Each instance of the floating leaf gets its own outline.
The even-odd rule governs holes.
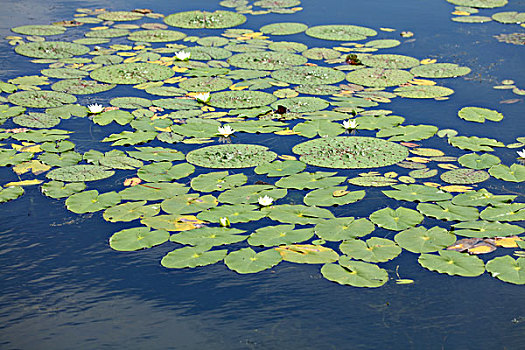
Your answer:
[[[156,162],[161,161],[171,161],[184,160],[185,158],[184,154],[177,150],[169,148],[157,147],[136,147],[135,150],[137,151],[127,151],[128,155],[134,158],[139,159],[146,161],[152,161]]]
[[[364,218],[355,220],[353,217],[343,217],[339,218],[335,218],[319,222],[315,227],[315,232],[321,239],[329,241],[335,241],[348,240],[365,236],[374,231],[375,226],[368,219]]]
[[[164,230],[158,230],[152,231],[146,227],[135,227],[137,228],[126,229],[115,233],[110,237],[109,244],[112,249],[120,251],[134,251],[142,249],[150,248],[168,241],[169,237],[169,233]]]
[[[287,204],[283,205],[276,205],[268,208],[268,216],[273,220],[284,223],[304,225],[309,224],[316,224],[325,219],[330,219],[334,218],[333,213],[326,209],[314,207],[310,207],[301,205],[290,205]]]
[[[205,266],[217,263],[223,259],[227,254],[227,249],[209,251],[206,247],[182,247],[184,248],[175,249],[164,256],[161,261],[161,265],[167,268],[193,268],[199,266]]]
[[[275,200],[285,197],[287,193],[287,189],[278,189],[273,186],[269,185],[248,185],[234,188],[226,191],[220,194],[218,198],[221,203],[236,204],[253,204],[258,203],[258,198],[268,196]]]
[[[293,225],[277,225],[275,226],[268,226],[259,228],[252,233],[248,239],[248,243],[253,246],[258,246],[269,247],[297,243],[309,240],[313,236],[314,232],[312,228],[294,230],[295,226]]]
[[[41,189],[43,194],[49,197],[57,199],[68,197],[76,193],[84,190],[87,186],[82,182],[66,183],[59,181],[50,181],[43,184]]]
[[[283,260],[296,263],[319,264],[334,262],[338,260],[339,256],[335,251],[327,247],[319,245],[302,244],[302,245],[297,244],[293,245],[281,246],[273,248],[282,256]]]
[[[222,217],[227,217],[231,223],[243,222],[256,221],[266,216],[268,214],[257,209],[259,208],[255,205],[243,204],[236,204],[234,205],[223,205],[209,209],[198,214],[197,217],[201,220],[218,223]]]
[[[66,30],[66,28],[61,26],[55,25],[23,25],[25,26],[20,26],[12,28],[11,31],[21,34],[26,35],[36,35],[43,36],[56,35],[63,34]]]
[[[55,126],[59,124],[61,120],[57,116],[50,115],[43,113],[30,113],[27,115],[22,115],[14,117],[12,120],[14,123],[24,127],[35,128],[50,128]]]
[[[412,185],[405,185],[401,184],[392,186],[395,190],[382,191],[387,197],[393,198],[397,200],[401,200],[421,202],[430,202],[448,200],[452,198],[452,195],[444,192],[436,188],[420,185],[410,184]]]
[[[448,142],[453,146],[462,149],[464,149],[476,152],[482,151],[487,152],[493,151],[493,147],[504,147],[504,144],[496,140],[487,138],[481,138],[473,136],[473,137],[458,136],[456,137],[449,137]]]
[[[345,285],[350,285],[356,287],[364,287],[373,288],[383,286],[388,280],[388,273],[384,270],[373,264],[351,260],[347,258],[341,258],[338,264],[325,264],[321,269],[322,276],[327,279],[334,282]]]
[[[282,259],[280,254],[273,249],[267,250],[257,253],[250,248],[244,248],[237,251],[231,252],[223,259],[228,268],[240,274],[255,273],[268,269],[278,264]]]
[[[244,15],[228,11],[217,10],[213,12],[201,11],[194,11],[180,12],[169,15],[164,18],[165,23],[171,26],[190,29],[197,28],[219,29],[220,28],[229,28],[237,26],[245,22],[246,18]]]
[[[482,170],[464,169],[459,168],[442,173],[440,177],[444,181],[448,183],[455,184],[472,184],[481,182],[485,181],[491,177],[487,172]]]
[[[296,34],[300,33],[304,31],[308,28],[305,24],[301,23],[291,22],[282,22],[280,23],[274,23],[266,25],[260,28],[260,31],[265,34],[278,35],[289,35]]]
[[[183,194],[164,200],[161,206],[163,211],[172,214],[189,214],[199,212],[214,207],[218,204],[217,200],[214,196],[210,195],[199,196],[198,194]]]
[[[319,171],[314,173],[304,172],[296,174],[291,175],[283,178],[276,182],[276,186],[284,188],[307,189],[323,188],[337,185],[346,180],[346,177],[332,177],[337,173],[333,172],[323,172]]]
[[[493,276],[505,282],[516,284],[525,284],[525,258],[520,258],[516,259],[516,260],[509,256],[504,256],[500,257],[497,257],[487,262],[486,267],[487,271]]]
[[[72,165],[59,168],[55,169],[46,174],[47,178],[58,181],[74,182],[93,181],[107,178],[113,175],[115,171],[109,170],[106,167],[94,165]]]
[[[202,148],[189,152],[186,157],[188,162],[199,166],[210,168],[240,168],[253,167],[273,160],[277,155],[273,152],[268,151],[266,147],[258,145],[244,144],[219,145]]]
[[[480,214],[480,218],[484,220],[493,221],[520,221],[525,220],[525,203],[513,203],[509,204],[500,204],[496,207],[489,207],[483,210]]]
[[[194,190],[202,192],[224,191],[241,185],[246,183],[247,179],[246,175],[242,174],[237,174],[229,175],[228,170],[223,172],[217,172],[202,174],[196,177],[191,180],[191,186]]]
[[[24,194],[24,190],[22,187],[18,186],[3,188],[0,185],[0,203],[3,203],[17,198]]]
[[[501,121],[504,115],[496,111],[484,108],[476,107],[465,107],[458,111],[458,116],[462,119],[469,121],[477,122],[479,123],[483,123],[487,120],[494,121]]]
[[[418,86],[412,86],[398,87],[393,91],[399,96],[407,98],[436,98],[445,97],[450,95],[455,92],[451,89],[440,86],[427,86],[422,85]]]
[[[155,29],[157,30],[148,30],[134,31],[128,36],[128,40],[134,41],[145,42],[172,42],[180,40],[186,37],[186,34],[177,31],[169,30]]]
[[[117,85],[113,84],[105,84],[90,80],[74,79],[65,79],[55,83],[51,86],[52,90],[76,95],[93,94],[103,92],[112,89]]]
[[[505,203],[510,202],[518,196],[512,195],[495,195],[489,192],[485,189],[480,189],[477,191],[472,191],[462,194],[456,196],[452,199],[452,203],[456,205],[467,206],[479,206],[484,207],[490,205],[494,206],[498,206]]]
[[[378,137],[389,137],[388,141],[416,141],[426,139],[431,137],[438,131],[437,127],[430,125],[410,125],[406,126],[398,126],[391,128],[384,128],[375,134]]]
[[[209,103],[210,106],[221,108],[248,108],[264,106],[274,102],[277,98],[271,94],[265,92],[255,91],[224,91],[212,94]]]
[[[318,26],[311,27],[306,30],[307,35],[315,38],[327,40],[347,41],[358,40],[363,40],[370,36],[374,36],[378,33],[374,30],[369,28],[352,25],[322,25]]]
[[[295,54],[287,53],[282,53],[271,51],[265,51],[261,52],[251,52],[238,54],[231,57],[226,61],[233,66],[244,69],[265,70],[274,70],[286,68],[293,66],[298,66],[307,62],[307,58]]]
[[[424,226],[417,226],[419,227],[410,228],[397,234],[394,238],[397,244],[403,248],[414,253],[427,253],[437,251],[445,248],[452,244],[456,241],[456,237],[450,232],[443,228],[435,226],[427,230]]]
[[[489,170],[489,174],[497,178],[505,181],[516,182],[521,182],[525,181],[525,166],[518,164],[513,164],[509,167],[505,165],[499,164],[492,166]]]
[[[196,246],[201,246],[208,247],[224,245],[240,242],[245,240],[249,236],[239,235],[245,231],[237,229],[233,229],[221,227],[204,227],[185,231],[171,236],[170,241],[176,242],[182,244],[186,244]]]
[[[462,166],[476,170],[489,168],[500,163],[502,161],[497,157],[490,154],[485,154],[479,155],[475,153],[470,153],[472,154],[467,154],[460,157],[458,161]]]
[[[513,236],[525,232],[525,229],[519,226],[506,223],[495,222],[481,221],[473,221],[469,222],[461,222],[457,224],[453,225],[455,234],[468,237],[483,238],[490,238],[502,236]]]
[[[346,79],[350,82],[356,84],[371,87],[387,87],[400,85],[406,83],[412,79],[413,75],[409,72],[398,69],[369,68],[368,68],[361,69],[350,72],[346,75]]]
[[[109,207],[114,206],[120,202],[122,197],[114,191],[101,194],[96,190],[90,190],[76,193],[67,198],[65,203],[67,208],[71,211],[78,214],[95,212]]]
[[[379,187],[390,186],[398,183],[399,182],[395,179],[389,178],[382,176],[361,176],[363,177],[358,177],[349,179],[348,182],[354,185],[360,186],[371,187]]]
[[[158,214],[160,210],[160,205],[156,204],[146,206],[146,200],[141,201],[133,202],[128,202],[111,207],[108,208],[104,211],[103,216],[106,221],[115,222],[127,222],[139,219],[146,217],[150,217],[154,216]]]
[[[439,255],[429,254],[421,254],[418,260],[421,266],[432,271],[436,271],[440,273],[445,273],[449,275],[457,275],[467,277],[475,277],[480,275],[485,271],[485,267],[483,261],[477,257],[455,251],[440,250]]]
[[[426,64],[415,67],[410,70],[413,75],[426,78],[449,78],[461,76],[469,74],[471,71],[471,69],[467,67],[462,67],[455,64],[449,63],[434,63],[432,64]]]
[[[281,161],[277,160],[270,163],[265,163],[258,166],[254,169],[255,173],[260,174],[265,174],[269,177],[287,176],[299,173],[305,169],[306,164],[300,161],[293,160],[289,160]]]
[[[384,238],[372,237],[365,242],[357,239],[349,240],[345,240],[339,247],[342,253],[352,259],[361,260],[369,262],[383,262],[391,260],[398,256],[402,250],[395,242]]]
[[[170,78],[174,75],[174,71],[168,67],[151,63],[126,63],[122,64],[118,64],[102,67],[94,70],[90,73],[90,77],[94,80],[112,84],[137,84],[152,81],[158,81]]]
[[[172,181],[178,179],[183,178],[193,173],[196,168],[192,165],[187,163],[183,163],[174,165],[170,162],[156,162],[141,167],[137,172],[138,177],[145,181],[152,182]]]
[[[13,104],[26,107],[39,108],[57,107],[61,106],[65,104],[75,103],[77,100],[75,96],[65,93],[61,92],[38,90],[40,91],[25,91],[17,92],[12,94],[8,96],[8,101]]]
[[[378,226],[391,230],[400,231],[418,225],[423,220],[423,216],[421,214],[414,210],[402,207],[400,207],[395,210],[388,207],[373,212],[370,216],[371,221]]]
[[[479,215],[478,210],[472,207],[466,207],[455,205],[449,202],[438,202],[437,204],[423,203],[418,204],[417,209],[419,211],[426,216],[436,218],[442,220],[451,221],[455,220],[460,221],[472,221],[477,219]]]
[[[183,194],[189,191],[189,188],[184,186],[183,184],[171,182],[172,183],[142,183],[119,192],[123,200],[147,200],[152,201],[165,199],[173,197],[177,195]]]
[[[447,0],[447,2],[452,3],[452,4],[461,6],[477,8],[492,8],[501,7],[507,4],[508,0]]]
[[[347,186],[343,186],[341,187],[332,187],[317,189],[306,194],[304,198],[304,204],[311,206],[316,206],[327,207],[336,205],[338,206],[356,202],[362,199],[365,195],[365,191],[346,191]],[[344,193],[340,193],[340,195],[335,196],[334,193],[336,191],[344,191]]]
[[[272,73],[272,78],[292,84],[301,84],[305,85],[312,84],[334,84],[342,81],[345,77],[344,73],[328,67],[308,66],[300,66],[281,70],[277,70]]]
[[[16,46],[15,49],[16,53],[24,56],[36,58],[48,58],[52,59],[69,58],[78,55],[83,55],[89,52],[91,50],[86,46],[74,43],[55,41],[38,41],[36,42],[24,43]]]

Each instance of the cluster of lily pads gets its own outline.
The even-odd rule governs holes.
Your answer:
[[[117,251],[136,251],[172,242],[175,249],[162,257],[161,264],[168,268],[194,268],[224,261],[228,268],[242,274],[268,270],[283,260],[296,263],[322,264],[321,274],[331,281],[359,287],[379,287],[389,280],[388,270],[378,265],[396,258],[404,250],[418,255],[422,267],[448,275],[478,276],[486,270],[502,281],[525,284],[525,258],[496,257],[486,263],[475,255],[525,246],[519,235],[525,231],[517,222],[525,219],[525,203],[515,202],[517,195],[497,195],[476,186],[491,177],[514,184],[525,181],[525,166],[517,162],[508,166],[492,153],[495,148],[518,149],[518,160],[525,158],[525,136],[508,146],[494,139],[458,135],[457,131],[429,125],[411,125],[388,109],[372,109],[399,97],[442,100],[453,94],[453,90],[435,82],[469,74],[471,69],[450,63],[395,54],[375,54],[377,50],[394,48],[402,43],[395,39],[369,39],[379,34],[376,30],[354,25],[309,26],[292,22],[267,24],[258,31],[230,28],[246,22],[244,14],[230,11],[188,11],[165,16],[143,9],[128,12],[81,9],[75,18],[51,25],[35,25],[12,28],[20,36],[7,37],[17,53],[44,67],[38,75],[22,76],[1,83],[0,128],[0,167],[10,167],[22,180],[0,186],[0,203],[22,196],[25,186],[41,185],[43,195],[64,201],[70,211],[80,214],[98,212],[109,222],[130,222],[131,227],[111,234],[109,245]],[[100,140],[114,147],[105,153],[94,149],[81,153],[69,138],[73,132],[55,128],[63,119],[88,118],[98,126],[120,126],[123,130]],[[397,200],[396,208],[380,207],[365,217],[337,216],[333,212],[352,212],[352,204],[362,200],[370,193]],[[278,154],[265,145],[237,142],[243,134],[270,135],[295,142],[290,154]],[[459,109],[458,116],[467,122],[498,122],[504,117],[500,112],[475,105]],[[471,151],[458,158],[416,142],[438,136],[459,150]],[[336,46],[309,48],[301,42],[274,40],[270,38],[303,33],[324,40]],[[122,185],[109,192],[99,193],[97,183],[118,173],[127,178]],[[195,36],[169,27],[188,29],[217,29],[216,36]],[[264,7],[271,3],[294,6],[298,1],[256,1],[254,5]],[[222,1],[223,6],[243,7],[247,1]],[[46,40],[66,33],[74,41]],[[254,221],[260,222],[252,233],[245,229]],[[181,152],[188,145],[194,145],[190,152]],[[379,237],[394,233],[393,239]]]

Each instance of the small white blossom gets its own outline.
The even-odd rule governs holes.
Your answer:
[[[349,129],[356,129],[357,125],[357,121],[355,120],[344,120],[343,123],[343,127],[348,130]]]
[[[198,102],[207,103],[210,99],[210,93],[206,92],[202,93],[198,93],[194,95],[194,97]]]
[[[525,159],[525,149],[524,149],[520,151],[517,151],[519,158],[521,158]]]
[[[175,58],[181,61],[184,61],[189,59],[192,53],[184,51],[180,51],[175,53]]]
[[[228,218],[226,217],[220,217],[219,222],[220,222],[220,226],[225,227],[230,227],[230,222]]]
[[[218,129],[218,134],[219,134],[224,137],[228,137],[232,135],[234,132],[234,130],[228,125],[224,125],[226,126],[219,126]]]
[[[104,111],[104,107],[103,106],[96,103],[94,104],[88,105],[87,108],[89,109],[89,113],[93,114],[97,114],[102,112]]]
[[[268,195],[263,196],[265,197],[259,197],[258,199],[258,203],[262,206],[270,206],[273,202],[274,199],[273,198],[268,196]]]

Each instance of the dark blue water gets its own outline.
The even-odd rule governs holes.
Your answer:
[[[17,200],[0,205],[0,291],[0,349],[521,349],[525,348],[525,293],[523,287],[503,283],[485,274],[476,278],[451,277],[427,271],[419,266],[416,255],[405,251],[398,258],[382,265],[393,278],[398,265],[401,277],[416,280],[413,285],[397,285],[392,281],[377,289],[364,289],[340,286],[321,277],[318,266],[302,265],[283,262],[273,269],[253,275],[238,275],[221,264],[188,270],[168,270],[159,265],[160,258],[175,247],[172,243],[141,252],[124,253],[111,250],[107,242],[112,233],[134,224],[112,224],[104,221],[100,212],[90,215],[77,215],[66,210],[63,203],[40,195],[38,187],[26,187],[26,194]],[[397,38],[401,30],[415,32],[414,40],[395,48],[381,51],[462,64],[472,68],[474,80],[446,79],[443,84],[457,91],[448,101],[403,100],[399,98],[383,106],[406,118],[406,124],[430,124],[458,130],[462,135],[489,137],[508,143],[525,134],[523,125],[524,103],[500,104],[502,100],[517,98],[510,91],[493,89],[502,79],[513,79],[519,87],[525,88],[524,47],[497,42],[492,35],[524,31],[519,26],[496,23],[463,24],[450,21],[453,6],[443,0],[364,1],[306,0],[303,4],[304,10],[293,15],[250,16],[245,28],[256,29],[265,24],[280,21],[302,22],[309,25],[349,23],[374,28],[389,27],[398,29],[395,33],[380,33],[378,38]],[[68,1],[0,0],[0,36],[10,35],[9,27],[26,24],[44,24],[70,18],[77,7],[104,7],[114,11],[146,7],[165,14],[184,10],[220,8],[217,1]],[[108,150],[97,141],[116,130],[98,127],[86,120],[72,119],[61,122],[60,129],[78,130],[73,138],[80,153],[93,148]],[[0,80],[38,73],[39,66],[14,54],[11,45],[0,41]],[[497,109],[506,117],[501,123],[476,124],[462,121],[456,115],[458,109],[471,105]],[[368,216],[370,212],[394,202],[370,191],[364,201],[352,206],[352,213],[339,207],[335,215]],[[280,153],[290,154],[290,148],[301,138],[287,137],[283,140],[263,135],[241,136],[237,140],[265,144]],[[299,34],[281,39],[305,42],[309,47],[339,45],[314,39]],[[425,140],[425,146],[441,148],[451,155],[462,154],[441,139]],[[504,9],[482,10],[482,14],[504,11],[525,11],[525,1],[512,1]],[[99,191],[107,191],[130,174],[120,171],[117,176],[100,184]],[[515,150],[503,149],[494,153],[510,165],[515,158]],[[1,168],[0,183],[18,180],[10,169]],[[377,229],[375,235],[392,239],[394,232]],[[523,185],[506,185],[507,189],[523,192]],[[497,194],[505,190],[494,183]],[[425,219],[425,226],[436,224],[431,220]],[[78,100],[84,104],[92,97]],[[250,174],[250,182],[259,178]]]

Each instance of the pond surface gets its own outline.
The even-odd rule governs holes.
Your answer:
[[[139,252],[118,252],[110,248],[108,240],[114,232],[138,225],[106,222],[100,212],[78,215],[67,210],[63,201],[42,196],[40,186],[26,186],[24,196],[0,205],[1,221],[0,265],[4,268],[0,280],[0,349],[297,349],[519,349],[524,347],[525,317],[525,294],[522,286],[502,282],[487,273],[471,278],[435,273],[418,265],[418,254],[405,251],[393,260],[379,265],[388,272],[390,280],[381,288],[359,288],[337,284],[322,277],[319,264],[297,264],[284,261],[274,267],[255,274],[236,274],[222,263],[191,269],[166,269],[160,265],[161,258],[176,247],[172,242]],[[492,88],[506,79],[514,80],[517,87],[525,88],[525,78],[523,46],[499,42],[492,36],[504,33],[523,33],[523,26],[493,22],[477,24],[451,22],[454,5],[442,0],[363,1],[303,0],[302,11],[291,14],[248,15],[248,21],[239,27],[257,31],[261,26],[276,22],[300,22],[312,26],[330,24],[351,24],[376,29],[380,37],[401,40],[401,46],[379,51],[458,64],[473,69],[468,76],[445,80],[442,85],[454,89],[454,94],[444,101],[396,98],[375,108],[389,109],[406,118],[405,124],[431,124],[443,129],[455,129],[462,135],[497,139],[506,145],[525,135],[525,129],[522,125],[524,98],[509,91]],[[224,9],[215,1],[172,2],[168,1],[47,1],[22,0],[3,4],[0,16],[0,36],[13,35],[9,28],[32,24],[47,24],[71,18],[77,8],[106,8],[114,11],[148,8],[165,15],[181,11]],[[71,137],[80,153],[92,149],[108,152],[111,146],[98,140],[121,129],[119,125],[99,126],[84,117],[61,121],[59,128],[76,132]],[[37,75],[44,67],[16,54],[6,39],[0,42],[0,80],[4,81],[26,75]],[[371,212],[387,206],[398,207],[398,202],[382,195],[380,190],[368,187],[366,200],[332,209],[336,216],[368,217]],[[299,136],[237,133],[231,144],[250,143],[265,145],[278,154],[291,154],[292,146],[309,139]],[[501,122],[472,123],[458,118],[457,111],[466,106],[479,106],[499,111],[505,116]],[[490,179],[474,188],[486,188],[496,194],[517,194],[516,203],[525,201],[523,184]],[[455,157],[468,153],[448,145],[445,139],[435,136],[419,142],[423,147],[437,148]],[[299,41],[311,47],[335,47],[340,43],[296,34],[273,40]],[[112,191],[134,173],[127,171],[97,183],[99,192]],[[480,9],[480,14],[489,16],[500,11],[525,11],[525,1],[511,1],[504,8]],[[107,106],[114,93],[79,96],[79,104],[101,103]],[[501,148],[494,152],[506,166],[516,162],[516,149]],[[338,176],[356,177],[360,169],[340,170],[307,166],[306,171],[338,171]],[[20,179],[10,168],[0,167],[0,185]],[[250,183],[269,180],[248,168],[230,171],[247,174]],[[392,240],[397,232],[377,228],[373,235]],[[267,218],[260,222],[240,225],[249,233],[261,225],[272,224]],[[484,257],[485,261],[510,252],[500,248]],[[298,195],[283,203],[301,204],[305,192],[297,191]],[[177,144],[177,149],[185,153],[202,145]],[[415,280],[412,284],[395,284],[397,277]],[[400,31],[414,32],[413,38],[401,38]],[[211,30],[201,30],[191,35],[213,35]],[[426,218],[427,228],[437,224],[438,220]],[[395,32],[380,32],[378,28],[396,28]],[[193,176],[210,171],[199,167]],[[360,132],[359,136],[374,136],[370,131]],[[405,207],[415,208],[414,203],[402,202]],[[17,127],[9,121],[2,128]],[[393,166],[385,171],[401,171]],[[248,246],[237,243],[236,249]],[[167,146],[157,141],[154,146]]]

